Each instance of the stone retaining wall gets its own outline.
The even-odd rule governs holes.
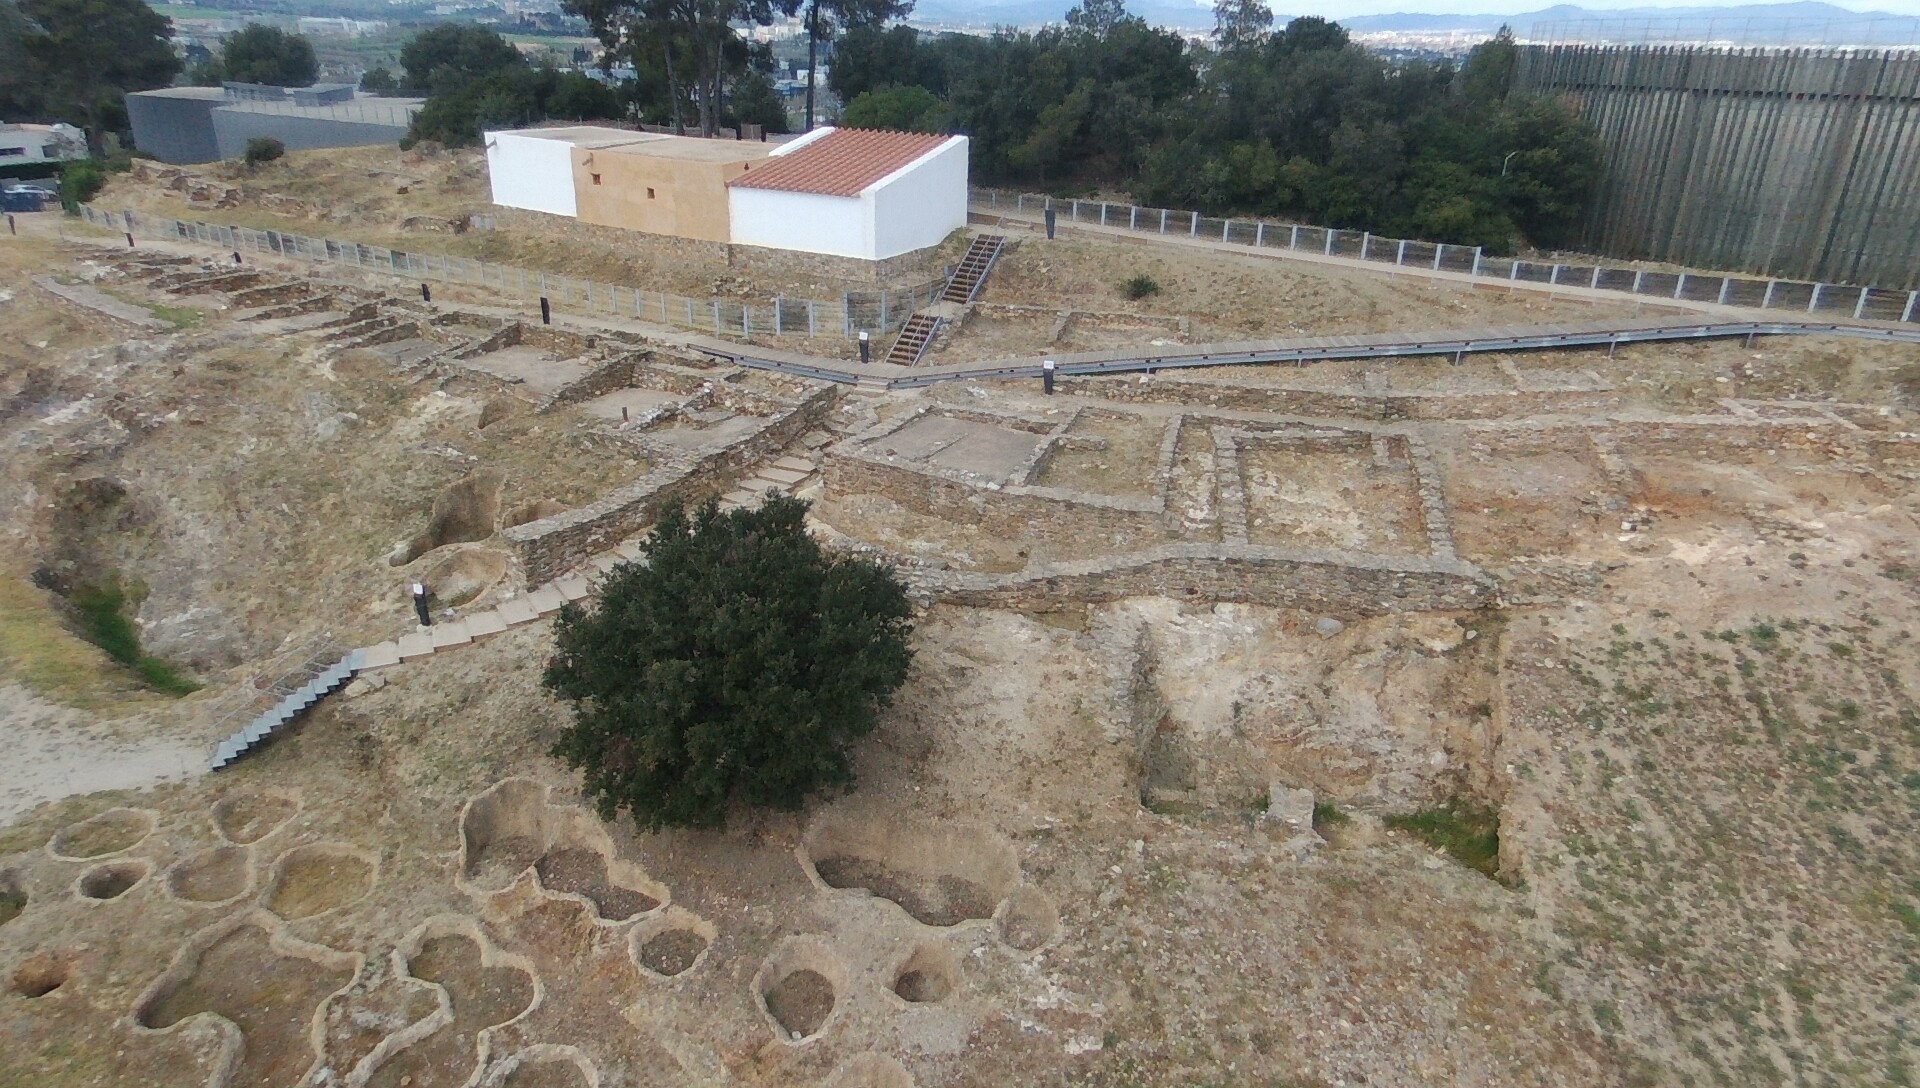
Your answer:
[[[1085,603],[1102,603],[1134,597],[1159,597],[1301,609],[1346,618],[1424,611],[1461,611],[1497,606],[1501,600],[1497,581],[1473,565],[1455,559],[1375,556],[1358,553],[1245,545],[1171,543],[1125,554],[1067,563],[1045,564],[1014,574],[987,574],[939,569],[861,542],[832,536],[832,545],[893,563],[918,599],[970,606],[1019,610],[1042,610]]]
[[[752,465],[776,455],[801,435],[822,425],[837,397],[838,387],[821,381],[802,401],[765,420],[754,433],[723,449],[701,457],[653,466],[646,474],[589,505],[554,516],[504,530],[501,535],[518,556],[531,586],[544,583],[575,569],[653,523],[663,505],[672,500],[694,502],[722,492]]]

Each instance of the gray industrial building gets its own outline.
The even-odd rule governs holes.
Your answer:
[[[395,143],[404,136],[423,99],[360,97],[350,85],[318,85],[301,89],[230,82],[220,87],[175,87],[126,94],[126,102],[136,148],[163,161],[178,164],[201,163],[242,156],[249,139],[271,136],[293,150]]]

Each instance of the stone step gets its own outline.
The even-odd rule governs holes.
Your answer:
[[[779,458],[771,462],[771,467],[806,474],[812,473],[816,468],[813,462],[803,458],[787,455]]]
[[[567,599],[563,593],[551,583],[535,590],[525,598],[528,604],[535,609],[538,615],[545,616],[558,610]]]
[[[584,576],[573,574],[560,579],[553,583],[553,587],[559,591],[568,601],[578,601],[588,596],[591,589],[590,585]]]
[[[539,617],[539,610],[525,597],[510,599],[500,605],[496,611],[504,624],[510,627],[529,622]]]
[[[430,655],[434,650],[434,642],[432,636],[423,632],[416,632],[402,636],[398,641],[397,648],[400,659],[406,661]]]
[[[757,479],[769,480],[779,485],[790,486],[797,483],[806,478],[812,472],[773,466],[761,468],[757,474]]]
[[[465,617],[465,622],[469,636],[476,639],[506,630],[508,625],[497,609]]]
[[[750,490],[742,489],[723,496],[722,503],[731,503],[737,507],[751,507],[757,505],[762,498],[762,493]]]
[[[397,642],[389,640],[363,649],[360,669],[384,668],[398,663],[401,659]]]
[[[464,620],[436,624],[430,629],[433,648],[436,650],[447,647],[465,645],[473,640]]]
[[[630,540],[621,543],[614,548],[613,553],[626,561],[637,561],[641,559],[644,553],[638,543]]]

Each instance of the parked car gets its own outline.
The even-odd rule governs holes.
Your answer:
[[[30,182],[10,184],[5,187],[3,191],[10,194],[30,194],[39,197],[44,200],[52,200],[57,199],[58,195],[57,191],[44,184]]]

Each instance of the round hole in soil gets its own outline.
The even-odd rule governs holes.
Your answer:
[[[144,862],[123,862],[96,867],[83,875],[79,883],[80,894],[90,899],[105,901],[118,898],[142,881],[147,874],[148,868]]]
[[[805,1039],[819,1033],[832,1013],[836,999],[834,987],[826,977],[813,970],[802,968],[786,974],[763,994],[767,1011],[793,1040]]]
[[[38,999],[56,991],[68,981],[69,967],[67,960],[57,955],[44,953],[30,958],[21,964],[14,972],[10,981],[10,988],[14,993],[29,999]]]
[[[892,985],[893,993],[909,1003],[933,1003],[945,1000],[955,989],[958,970],[951,958],[936,947],[923,944],[897,970]]]
[[[18,873],[12,870],[0,871],[0,925],[4,925],[20,915],[24,910],[28,900]]]
[[[662,976],[676,976],[690,969],[698,957],[710,944],[705,937],[689,928],[674,928],[661,931],[641,945],[639,959],[642,966]]]

